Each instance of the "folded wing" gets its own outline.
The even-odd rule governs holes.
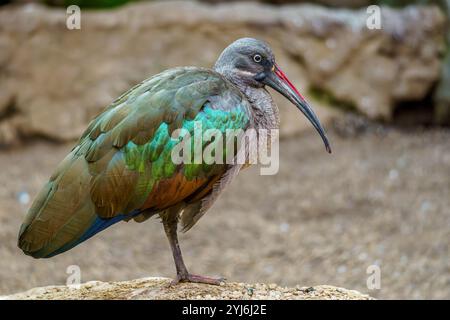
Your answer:
[[[172,150],[182,137],[172,138],[173,130],[181,128],[193,135],[196,122],[200,123],[203,130],[217,129],[224,133],[228,129],[245,129],[250,126],[249,106],[239,91],[217,73],[209,70],[197,68],[179,68],[166,71],[145,81],[126,92],[94,119],[71,152],[62,162],[35,199],[20,229],[18,245],[25,253],[37,258],[54,256],[75,246],[115,223],[133,218],[139,222],[154,214],[181,203],[191,208],[197,206],[198,201],[212,191],[213,184],[219,180],[230,167],[225,164],[175,164],[171,158]],[[202,141],[202,151],[206,146],[208,141]]]

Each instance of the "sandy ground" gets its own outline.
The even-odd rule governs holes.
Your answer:
[[[334,153],[328,156],[316,134],[312,132],[282,141],[280,148],[280,172],[274,176],[260,176],[258,168],[251,168],[242,173],[211,210],[191,231],[180,236],[187,265],[193,273],[224,276],[231,281],[277,283],[284,286],[332,285],[357,290],[378,298],[450,298],[450,267],[449,250],[450,226],[450,129],[406,130],[379,128],[344,137],[335,130],[330,132]],[[118,224],[87,242],[64,254],[48,260],[36,260],[24,255],[16,246],[17,231],[28,207],[27,194],[33,197],[71,146],[35,142],[23,148],[0,152],[0,294],[18,292],[38,286],[66,284],[68,265],[79,265],[83,280],[119,281],[149,276],[173,276],[174,270],[171,254],[160,223],[155,218],[141,224],[133,222]],[[367,267],[379,265],[381,274],[381,288],[372,290],[367,287]]]
[[[180,283],[175,286],[171,285],[172,279],[157,277],[151,277],[119,282],[108,282],[92,281],[76,286],[51,286],[34,288],[28,291],[8,296],[0,296],[0,299],[27,300],[70,300],[91,299],[141,300],[182,300],[186,299],[203,300],[268,300],[356,300],[364,300],[373,299],[368,295],[362,294],[358,291],[330,286],[300,287],[281,287],[275,284],[258,283],[254,284],[227,282],[223,282],[218,286],[193,283]]]

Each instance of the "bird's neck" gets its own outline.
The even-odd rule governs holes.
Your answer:
[[[254,122],[255,129],[279,129],[279,110],[268,91],[263,87],[257,88],[249,85],[242,79],[241,75],[235,73],[234,70],[226,67],[221,67],[216,64],[214,70],[223,76],[240,90],[250,103],[252,110],[251,110]]]
[[[279,110],[277,106],[273,100],[269,92],[264,88],[256,88],[248,86],[240,88],[242,92],[250,103],[251,105],[254,122],[256,129],[279,129],[280,122],[279,117]]]

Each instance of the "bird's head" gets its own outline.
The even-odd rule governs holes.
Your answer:
[[[327,151],[331,154],[331,148],[324,130],[313,110],[307,101],[287,77],[280,67],[276,64],[274,55],[268,44],[263,41],[251,38],[243,38],[235,41],[224,50],[218,59],[214,67],[216,71],[224,75],[227,79],[240,86],[248,86],[256,88],[262,88],[266,85],[272,88],[284,96],[300,110],[312,124],[321,136],[324,142]]]

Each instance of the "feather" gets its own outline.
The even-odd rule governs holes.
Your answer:
[[[61,163],[34,201],[20,230],[18,245],[25,253],[35,257],[50,257],[70,249],[108,227],[120,221],[132,219],[143,221],[156,213],[177,214],[186,206],[183,222],[187,230],[193,226],[216,198],[221,186],[228,183],[232,176],[227,165],[219,164],[174,164],[171,158],[172,149],[180,141],[171,137],[173,130],[183,127],[193,135],[194,123],[199,120],[205,129],[216,128],[225,133],[226,129],[247,128],[250,124],[250,108],[239,91],[219,74],[206,69],[189,67],[171,69],[150,78],[132,88],[117,99],[92,121],[72,151]],[[202,149],[208,143],[202,142]]]

